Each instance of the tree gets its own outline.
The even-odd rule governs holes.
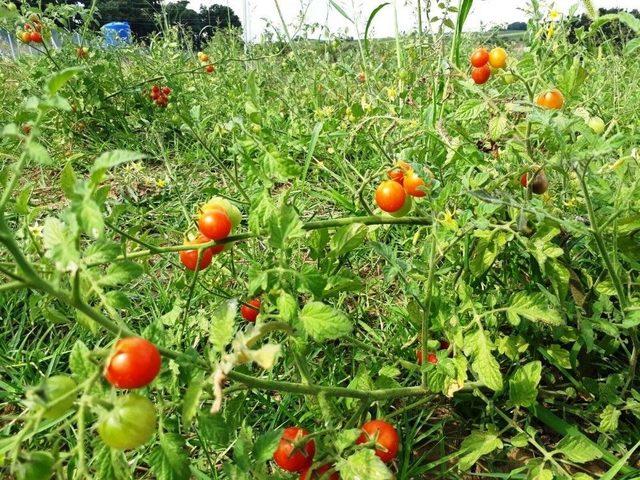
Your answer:
[[[214,30],[230,28],[241,28],[242,26],[239,18],[230,7],[215,4],[209,7],[202,6],[200,10],[200,15],[202,23],[202,27],[211,26]]]
[[[527,23],[525,22],[513,22],[508,25],[506,29],[509,31],[523,31],[527,29]]]
[[[168,3],[165,8],[167,19],[170,25],[179,25],[186,29],[190,29],[197,34],[203,26],[202,20],[200,14],[193,10],[188,8],[188,0],[181,0],[174,3]]]

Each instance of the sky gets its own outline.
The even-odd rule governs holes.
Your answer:
[[[330,4],[330,0],[277,0],[292,36],[300,24],[301,13],[304,12],[304,24],[318,23],[323,26],[327,25],[332,34],[342,33],[353,37],[362,36],[370,12],[384,0],[333,0],[356,22],[355,26],[347,20]],[[191,8],[197,9],[202,5],[222,4],[231,7],[241,19],[248,38],[254,40],[259,39],[262,33],[269,28],[269,22],[281,31],[281,24],[274,0],[190,0]],[[526,20],[527,16],[523,10],[529,5],[529,0],[475,0],[472,10],[465,25],[465,30],[474,31],[490,26]],[[375,17],[369,35],[373,37],[387,37],[394,36],[392,0],[388,0],[390,4],[382,9]],[[398,23],[401,32],[410,32],[416,28],[415,0],[396,0],[398,5]],[[640,8],[640,0],[593,0],[595,8]],[[560,12],[567,13],[573,4],[582,3],[577,0],[541,0],[541,4],[551,7]],[[244,24],[244,7],[245,1],[248,5],[247,15],[249,19],[248,30]],[[319,29],[312,37],[317,37],[322,33]],[[451,4],[457,5],[457,0],[450,0]]]

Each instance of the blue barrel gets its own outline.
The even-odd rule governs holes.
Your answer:
[[[125,43],[131,43],[131,29],[128,22],[111,22],[102,26],[101,29],[103,33],[106,46],[116,46]]]

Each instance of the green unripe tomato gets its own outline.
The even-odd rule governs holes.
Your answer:
[[[15,469],[16,480],[50,480],[53,474],[54,458],[50,453],[42,451],[36,451],[28,454],[20,462]]]
[[[411,211],[413,202],[412,198],[410,195],[406,195],[405,201],[402,207],[398,210],[388,214],[396,218],[404,217],[405,216]]]
[[[202,208],[202,212],[205,212],[210,209],[214,209],[219,208],[226,212],[232,224],[232,228],[236,228],[240,224],[242,217],[242,215],[239,209],[227,199],[220,197],[212,197]]]
[[[134,449],[148,442],[157,429],[157,417],[155,407],[151,401],[146,398],[136,394],[130,394],[117,398],[112,409],[102,416],[97,427],[99,435],[104,443],[112,448],[121,450]]]
[[[60,417],[66,413],[73,405],[77,397],[77,393],[70,394],[71,391],[77,388],[77,384],[71,377],[64,375],[58,375],[48,378],[43,382],[41,391],[42,399],[45,403],[43,416],[47,419],[55,419]]]
[[[515,75],[508,73],[507,73],[502,76],[502,77],[505,84],[512,84],[516,82],[517,81],[517,77]]]
[[[603,134],[606,126],[604,121],[599,117],[595,116],[597,117],[591,117],[588,122],[588,126],[592,129],[593,132],[599,135]]]

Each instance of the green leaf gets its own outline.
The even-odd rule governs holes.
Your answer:
[[[83,231],[94,238],[100,238],[104,231],[104,222],[101,210],[97,203],[93,200],[89,198],[85,198],[80,204],[76,206],[78,215],[79,222],[82,227]]]
[[[72,197],[75,192],[76,182],[77,184],[77,178],[72,165],[71,162],[68,162],[63,169],[61,173],[61,178],[60,180],[62,189],[68,199]]]
[[[339,454],[351,446],[355,444],[356,440],[359,438],[362,433],[362,429],[356,429],[340,430],[333,438],[333,443],[335,447]]]
[[[131,468],[128,463],[123,451],[110,448],[102,443],[95,454],[95,459],[93,463],[96,470],[95,480],[130,480],[132,476]]]
[[[536,401],[538,390],[538,385],[541,379],[542,365],[540,361],[533,361],[519,368],[509,381],[510,391],[510,401],[512,405],[527,407],[533,405]]]
[[[213,447],[222,449],[227,447],[231,437],[232,430],[221,414],[212,415],[207,413],[203,413],[198,416],[198,428],[202,437],[207,443]]]
[[[269,237],[271,245],[276,248],[284,249],[289,241],[295,238],[302,236],[303,232],[302,227],[302,223],[293,207],[283,203],[278,213],[273,214],[269,220]]]
[[[204,385],[204,374],[201,372],[196,372],[191,380],[183,399],[182,412],[182,423],[186,430],[189,428],[195,415],[197,414]]]
[[[622,412],[612,405],[607,405],[600,415],[600,420],[599,431],[606,433],[607,432],[612,432],[618,430],[619,418]]]
[[[43,241],[46,252],[46,256],[55,261],[57,270],[75,272],[80,262],[80,256],[75,246],[75,242],[76,234],[71,227],[67,225],[57,218],[49,217],[45,219],[43,227]]]
[[[279,429],[274,431],[266,432],[257,438],[253,446],[253,454],[254,460],[258,463],[262,463],[271,459],[278,446],[283,431]]]
[[[381,9],[390,4],[389,2],[384,2],[375,7],[369,16],[366,25],[364,35],[364,40],[365,50],[369,53],[369,48],[368,33],[371,25],[376,15]]]
[[[632,39],[625,45],[625,46],[623,51],[625,56],[630,57],[631,57],[637,53],[640,49],[640,37]]]
[[[573,435],[569,434],[561,439],[556,448],[557,451],[561,453],[570,461],[577,463],[583,463],[598,459],[602,457],[602,452],[594,445],[584,437],[580,435]]]
[[[213,314],[210,324],[210,334],[209,339],[217,352],[222,353],[233,338],[234,328],[234,321],[237,311],[237,301],[233,300],[224,303],[217,308]]]
[[[490,453],[497,449],[502,448],[503,443],[496,433],[491,431],[475,431],[463,440],[459,451],[464,454],[459,460],[458,467],[461,471],[465,471],[471,468],[482,456]]]
[[[107,170],[124,163],[135,161],[145,158],[145,154],[122,150],[113,150],[115,151],[106,152],[99,156],[94,163],[90,170],[90,176],[92,186],[97,186],[102,180]]]
[[[21,134],[19,129],[17,125],[13,123],[9,123],[4,126],[2,132],[2,136],[16,137],[20,137]]]
[[[513,295],[511,303],[507,308],[507,317],[512,324],[518,325],[521,317],[536,322],[540,322],[555,326],[563,325],[563,321],[558,311],[550,307],[548,301],[542,293],[530,294],[520,291]]]
[[[553,344],[544,351],[553,359],[553,360],[557,365],[563,368],[568,369],[572,368],[570,357],[570,352],[563,348],[557,344]]]
[[[462,102],[458,108],[456,112],[455,116],[458,121],[466,121],[473,120],[479,117],[487,111],[486,104],[482,100],[474,99],[470,99]]]
[[[492,117],[489,121],[489,134],[491,139],[495,141],[499,140],[507,131],[507,127],[508,121],[506,115],[497,115],[499,116]]]
[[[142,267],[139,264],[124,260],[110,265],[104,275],[98,279],[98,284],[107,287],[115,287],[124,285],[139,277],[143,271]]]
[[[470,265],[470,269],[475,278],[484,273],[493,263],[497,257],[503,250],[505,246],[514,236],[502,231],[484,232],[486,231],[476,231],[476,235],[482,235],[475,246],[474,253],[471,259]]]
[[[297,301],[292,295],[286,292],[281,292],[276,302],[277,307],[280,315],[283,320],[290,323],[296,319],[298,315],[299,309]]]
[[[250,453],[252,449],[251,434],[249,428],[243,428],[235,444],[233,451],[233,457],[236,463],[243,471],[248,472],[251,467],[251,462]]]
[[[185,445],[184,440],[181,435],[170,433],[161,433],[159,443],[154,449],[149,456],[149,462],[151,469],[157,480],[188,480],[191,478],[189,458],[184,449]]]
[[[69,366],[72,373],[76,378],[80,382],[87,379],[95,373],[97,369],[97,365],[90,360],[90,351],[86,345],[80,340],[76,340],[69,357]]]
[[[84,70],[84,67],[70,67],[62,70],[50,76],[47,82],[47,89],[50,96],[54,95],[73,77],[80,72]]]
[[[392,480],[394,477],[392,473],[382,461],[377,457],[372,449],[363,449],[344,459],[340,459],[336,464],[336,469],[339,471],[341,480]]]
[[[310,302],[305,305],[300,313],[300,319],[302,326],[307,334],[317,341],[332,340],[348,335],[352,330],[353,326],[349,318],[342,312],[332,307],[321,302]]]
[[[366,237],[367,231],[366,225],[358,224],[351,224],[337,229],[329,244],[331,249],[330,255],[334,258],[336,258],[344,255],[361,245]]]
[[[478,330],[466,337],[464,347],[465,353],[474,357],[471,367],[478,377],[478,379],[488,387],[495,391],[500,391],[503,387],[503,381],[498,362],[491,353],[494,347],[483,330]]]
[[[32,141],[27,144],[26,152],[31,159],[37,163],[43,165],[49,165],[53,163],[45,147],[36,141]]]

